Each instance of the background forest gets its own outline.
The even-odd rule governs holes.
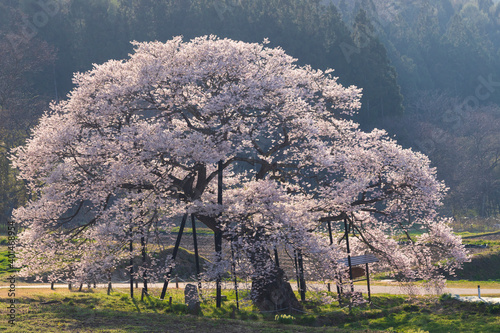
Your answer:
[[[8,159],[9,149],[22,143],[50,102],[64,98],[72,88],[72,73],[89,70],[93,63],[102,63],[110,59],[123,59],[133,50],[130,41],[168,40],[177,35],[183,35],[186,40],[202,35],[211,34],[249,42],[259,42],[269,37],[271,47],[280,46],[289,54],[299,59],[298,63],[322,69],[333,68],[341,83],[347,86],[356,85],[363,88],[363,106],[355,119],[363,129],[384,128],[404,146],[427,154],[450,189],[442,212],[463,221],[473,217],[491,225],[500,223],[500,127],[500,2],[490,0],[365,0],[361,1],[327,0],[38,0],[0,0],[0,205],[1,225],[5,225],[13,208],[29,199],[22,184],[15,180],[15,171],[10,168]]]

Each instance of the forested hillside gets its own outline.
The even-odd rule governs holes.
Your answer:
[[[8,150],[22,143],[50,101],[62,100],[72,88],[72,73],[89,70],[93,64],[126,57],[134,49],[130,41],[168,40],[180,34],[187,40],[197,36],[210,34],[251,42],[260,42],[269,37],[270,46],[280,46],[297,59],[300,65],[309,64],[314,68],[334,68],[341,84],[363,87],[362,109],[355,117],[363,129],[384,128],[404,145],[429,155],[450,190],[443,212],[448,215],[489,217],[499,216],[500,209],[500,2],[488,0],[396,0],[392,1],[378,0],[346,1],[341,0],[11,0],[0,0],[0,209],[4,225],[12,209],[29,198],[9,167]]]

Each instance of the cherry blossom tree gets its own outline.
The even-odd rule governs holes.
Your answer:
[[[317,279],[336,279],[340,269],[338,262],[345,254],[341,240],[330,244],[325,224],[332,221],[336,232],[342,231],[335,222],[345,220],[353,234],[353,254],[370,251],[378,255],[385,266],[406,280],[442,278],[442,271],[453,271],[467,259],[460,239],[435,212],[446,190],[425,156],[400,147],[382,131],[362,132],[349,118],[360,106],[361,89],[341,86],[330,70],[322,71],[300,66],[280,48],[268,48],[266,42],[253,44],[206,36],[183,42],[181,36],[166,42],[135,43],[135,52],[125,61],[112,60],[74,77],[75,88],[66,100],[50,107],[26,144],[14,151],[13,162],[32,192],[33,200],[15,211],[15,219],[26,229],[20,236],[22,274],[29,275],[51,271],[53,279],[80,276],[104,276],[128,255],[127,243],[144,237],[148,244],[161,243],[160,230],[170,231],[180,216],[190,213],[225,239],[232,249],[240,270],[248,271],[252,278],[252,299],[261,310],[300,307],[282,269],[276,265],[271,251],[278,246],[299,251],[308,259]],[[141,267],[152,277],[165,279],[168,263],[154,262]],[[211,270],[217,274],[228,271],[231,256],[221,256]],[[224,203],[218,204],[217,185],[218,165],[224,173]]]

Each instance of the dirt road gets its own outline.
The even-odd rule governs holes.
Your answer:
[[[372,294],[381,294],[385,293],[390,294],[408,294],[408,291],[402,289],[396,285],[393,286],[389,285],[382,286],[378,285],[373,285],[369,287]],[[477,296],[478,292],[477,288],[445,288],[442,293],[449,293],[453,295],[468,295]],[[16,288],[43,289],[51,288],[49,284],[31,284],[29,285],[16,285]],[[481,288],[481,294],[491,296],[500,296],[500,289],[485,289]],[[326,290],[326,284],[319,284],[309,283],[307,286],[309,290]],[[418,287],[414,287],[414,293],[418,295],[434,294],[434,292]],[[170,282],[169,289],[178,288],[183,289],[188,282]],[[356,291],[367,293],[367,285],[354,285],[355,292]],[[113,283],[112,288],[129,288],[131,284],[127,283]],[[234,285],[232,282],[224,282],[222,286],[225,289],[232,289]],[[150,288],[160,288],[164,285],[161,283],[151,283],[147,285]],[[250,284],[241,283],[238,288],[241,290],[250,288]],[[68,288],[68,284],[55,284],[53,288]],[[214,283],[208,284],[203,283],[203,287],[209,289],[214,288]],[[97,284],[96,288],[107,288],[107,284]],[[297,285],[292,282],[292,288],[297,291]],[[8,289],[10,286],[0,286],[0,289]],[[142,286],[140,282],[137,287],[142,288]]]

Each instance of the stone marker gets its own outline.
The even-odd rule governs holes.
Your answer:
[[[201,313],[201,309],[199,297],[197,288],[195,285],[191,284],[187,284],[185,287],[185,292],[184,290],[185,298],[185,304],[187,305],[189,313],[196,315],[198,315]]]

